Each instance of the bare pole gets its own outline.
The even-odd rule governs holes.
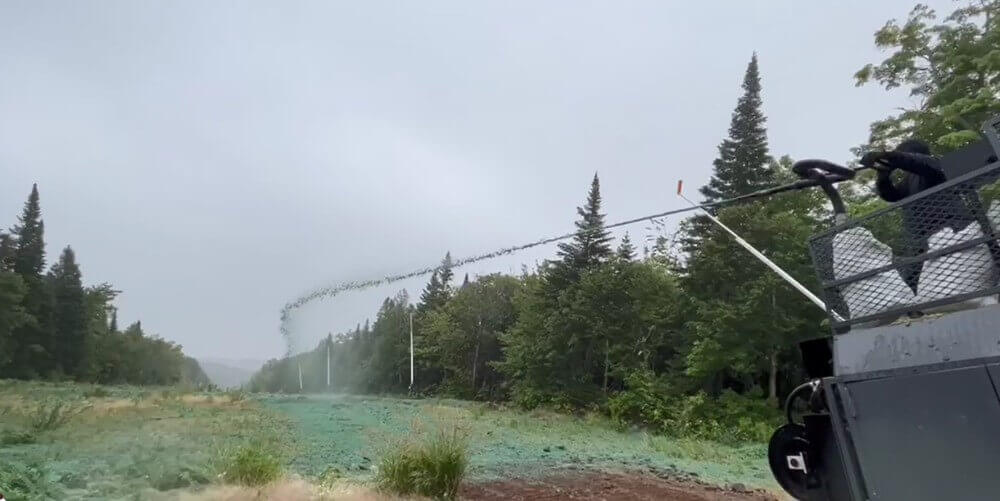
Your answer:
[[[303,390],[303,382],[302,375],[301,362],[299,362],[298,365],[298,377],[300,389],[300,394]]]
[[[409,389],[412,390],[414,382],[414,352],[413,329],[413,314],[412,309],[409,313],[409,326],[410,358],[410,382]]]
[[[327,348],[326,381],[326,385],[329,390],[329,388],[331,383],[330,379],[331,371],[331,347],[330,345],[332,341],[332,337],[328,336]]]
[[[843,321],[842,317],[832,310],[828,310],[827,305],[823,301],[759,251],[724,224],[704,208],[699,206],[682,194],[682,182],[678,181],[678,186],[677,195],[691,205],[699,210],[713,222],[732,236],[735,241],[802,294],[808,299],[825,311],[829,311],[836,321]]]

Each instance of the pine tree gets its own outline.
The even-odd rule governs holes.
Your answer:
[[[719,156],[714,162],[714,173],[707,186],[702,187],[701,191],[708,203],[748,193],[768,186],[771,182],[773,174],[768,149],[765,125],[766,120],[761,109],[761,88],[757,57],[755,52],[746,70],[743,84],[744,94],[739,99],[731,121],[728,138],[723,141],[718,148]]]
[[[469,286],[470,282],[468,273],[465,273],[462,285],[461,284],[460,289],[464,289]]]
[[[626,232],[616,252],[617,257],[623,261],[632,261],[636,255],[636,250],[630,239],[629,234]]]
[[[75,254],[69,245],[63,251],[58,262],[53,266],[48,275],[48,281],[54,302],[52,318],[54,330],[54,336],[51,351],[57,365],[61,367],[63,374],[79,376],[87,346],[87,307],[80,269],[75,260]]]
[[[585,205],[577,208],[577,214],[582,217],[575,223],[577,231],[572,241],[558,244],[558,253],[565,267],[577,274],[581,271],[600,263],[610,257],[613,253],[608,243],[613,239],[604,226],[604,214],[600,213],[601,205],[600,185],[598,176],[595,172],[592,182],[590,191]]]

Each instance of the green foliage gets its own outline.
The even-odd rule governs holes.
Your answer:
[[[710,440],[725,443],[766,442],[777,426],[781,424],[781,414],[771,405],[761,399],[741,395],[729,390],[724,390],[718,398],[712,398],[702,393],[686,396],[675,402],[671,415],[663,422],[663,431],[671,436]]]
[[[384,453],[379,462],[376,481],[381,488],[393,493],[403,495],[418,495],[438,499],[455,499],[468,463],[466,438],[457,431],[443,432],[427,437],[420,441],[403,443]]]
[[[758,395],[743,396],[730,390],[723,391],[716,399],[701,392],[684,396],[670,391],[669,386],[658,380],[649,372],[638,372],[628,377],[628,390],[616,394],[609,400],[608,407],[613,420],[621,427],[636,423],[677,438],[708,440],[725,443],[766,442],[776,426],[781,423],[781,414]]]
[[[672,410],[668,395],[672,394],[664,381],[659,381],[650,370],[640,370],[632,373],[626,378],[627,390],[617,393],[608,400],[608,409],[611,417],[621,428],[633,423],[641,424],[656,429],[662,428],[663,424]]]
[[[282,465],[279,458],[270,451],[268,447],[259,443],[244,446],[224,454],[221,461],[222,477],[227,482],[250,486],[259,486],[267,484],[279,478],[282,473]]]
[[[978,139],[977,131],[983,121],[1000,111],[1000,24],[996,21],[1000,15],[1000,0],[986,0],[961,6],[940,21],[936,13],[925,5],[917,4],[902,23],[892,19],[875,33],[875,47],[892,52],[879,64],[868,64],[855,74],[857,86],[874,82],[887,89],[907,88],[916,105],[872,124],[869,145],[862,148],[885,148],[912,136],[927,140],[936,152],[942,153],[958,148]]]

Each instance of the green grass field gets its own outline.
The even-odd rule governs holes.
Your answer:
[[[189,393],[171,388],[101,387],[86,385],[0,381],[0,487],[9,499],[152,499],[195,491],[235,480],[233,458],[265,471],[268,458],[275,458],[284,477],[299,477],[314,486],[372,485],[379,458],[408,440],[440,431],[462,434],[469,445],[467,482],[529,477],[555,469],[642,470],[722,484],[733,483],[773,488],[762,443],[733,447],[693,440],[677,440],[636,431],[620,432],[601,416],[572,417],[543,411],[524,412],[472,402],[322,395],[274,395],[243,398],[243,394]]]

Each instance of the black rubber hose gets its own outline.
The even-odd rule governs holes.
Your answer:
[[[792,390],[786,399],[785,404],[785,411],[787,422],[791,424],[798,424],[792,418],[792,404],[799,393],[806,389],[813,390],[814,388],[813,382],[806,382]]]

